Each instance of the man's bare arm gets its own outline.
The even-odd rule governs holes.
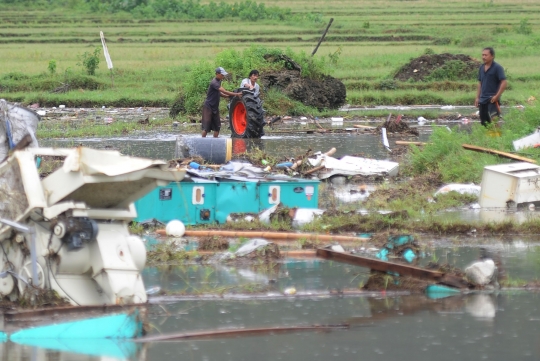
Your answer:
[[[507,80],[503,80],[500,85],[499,89],[496,95],[491,98],[491,103],[496,103],[500,98],[500,97],[505,90],[507,86]]]

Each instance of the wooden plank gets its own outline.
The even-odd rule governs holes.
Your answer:
[[[467,144],[462,144],[462,147],[468,150],[472,150],[474,151],[497,155],[511,159],[530,163],[537,163],[537,161],[533,159],[523,157],[509,153],[496,150]]]
[[[424,279],[439,281],[444,275],[444,273],[407,265],[387,262],[376,259],[363,257],[355,255],[318,248],[316,254],[318,257],[330,260],[334,260],[359,266],[382,272],[394,272],[399,273],[400,276],[409,276]]]
[[[189,332],[169,334],[146,336],[134,339],[135,342],[158,342],[191,339],[196,339],[222,337],[229,337],[248,336],[272,334],[305,331],[313,331],[343,329],[349,329],[349,324],[339,324],[337,325],[324,325],[302,326],[280,327],[254,328],[228,329],[221,329]]]
[[[429,143],[424,142],[406,141],[396,141],[395,144],[398,145],[421,145],[421,146],[429,144]]]
[[[374,130],[378,128],[373,126],[357,125],[353,125],[354,128],[365,129]]]

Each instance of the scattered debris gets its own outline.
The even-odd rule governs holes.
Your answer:
[[[496,277],[494,277],[497,273],[497,267],[492,259],[486,259],[481,261],[476,262],[465,268],[465,273],[468,280],[472,283],[477,286],[485,286],[491,283],[496,281]]]
[[[517,151],[520,150],[527,148],[535,148],[540,147],[540,128],[533,133],[527,136],[514,141],[513,142],[514,149]]]
[[[434,193],[434,198],[441,194],[446,194],[450,192],[457,192],[461,194],[468,194],[473,195],[479,197],[481,190],[481,186],[476,185],[473,183],[469,184],[448,184],[444,186],[439,189]]]
[[[538,175],[540,171],[540,166],[524,162],[516,163],[501,164],[484,167],[482,178],[482,185],[479,199],[479,203],[482,208],[508,208],[514,210],[521,204],[527,204],[540,201],[540,195],[537,190]]]
[[[213,250],[211,251],[220,250],[225,250],[229,248],[229,241],[224,238],[225,237],[215,236],[209,236],[207,237],[203,237],[198,241],[198,245],[197,249],[200,250]]]
[[[253,258],[269,260],[281,258],[279,247],[275,243],[269,242],[263,239],[253,239],[245,243],[233,254],[237,257],[248,258]]]
[[[345,156],[338,160],[338,159],[322,154],[316,153],[314,158],[309,158],[308,160],[312,166],[317,167],[322,165],[326,168],[320,170],[317,174],[320,179],[326,179],[332,176],[337,175],[353,176],[355,175],[370,176],[374,175],[394,177],[398,174],[399,168],[399,163],[387,161],[364,158],[359,157]]]

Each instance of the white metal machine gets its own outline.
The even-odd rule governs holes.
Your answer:
[[[32,288],[52,289],[75,305],[137,304],[148,301],[140,272],[145,266],[146,250],[142,240],[128,232],[128,223],[137,216],[133,202],[158,186],[164,186],[173,181],[180,181],[184,176],[185,170],[168,169],[164,161],[124,156],[115,151],[96,150],[82,147],[71,149],[38,148],[34,135],[39,117],[31,111],[0,100],[0,155],[9,155],[8,159],[0,158],[0,295],[16,301]],[[35,160],[44,156],[64,158],[62,166],[41,180]],[[18,151],[16,145],[30,134],[29,148]]]
[[[159,185],[163,186],[183,178],[184,171],[166,169],[165,162],[124,156],[115,151],[103,151],[80,147],[75,149],[30,148],[16,152],[0,165],[0,217],[28,227],[32,231],[21,233],[16,228],[5,224],[0,227],[0,266],[0,294],[15,299],[33,284],[39,288],[52,289],[76,305],[129,304],[146,302],[147,298],[140,272],[146,263],[146,250],[141,238],[129,234],[128,223],[137,216],[133,202]],[[36,165],[36,156],[65,156],[63,166],[41,180]],[[32,269],[33,246],[35,247],[36,269]]]

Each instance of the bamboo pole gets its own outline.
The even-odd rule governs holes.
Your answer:
[[[537,161],[533,159],[523,157],[509,153],[482,147],[466,144],[462,144],[462,147],[468,150],[472,150],[474,151],[497,155],[511,159],[530,163],[537,163]]]
[[[364,242],[370,239],[368,238],[361,238],[354,236],[325,235],[306,233],[273,232],[255,231],[235,231],[213,230],[186,230],[184,235],[188,237],[204,237],[213,236],[232,237],[237,238],[241,237],[250,238],[262,238],[286,240],[296,240],[303,239],[319,241],[325,241],[329,242],[334,241],[355,241]],[[166,235],[165,229],[159,229],[155,232],[160,235]]]
[[[353,125],[354,128],[356,128],[370,130],[374,130],[377,128],[373,126],[357,125]]]
[[[311,169],[303,173],[304,175],[308,175],[323,169],[326,167],[323,165],[319,166],[318,166]]]

